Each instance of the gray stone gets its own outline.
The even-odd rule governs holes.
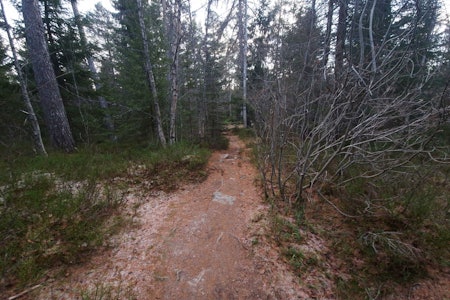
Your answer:
[[[235,197],[223,194],[220,192],[214,192],[213,197],[213,201],[218,202],[222,204],[229,205],[233,205],[235,200],[236,200]]]

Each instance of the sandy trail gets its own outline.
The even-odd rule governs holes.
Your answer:
[[[46,286],[33,296],[39,299],[81,299],[80,291],[92,290],[99,285],[129,289],[120,299],[131,296],[135,299],[306,299],[308,295],[301,292],[296,279],[281,261],[276,250],[264,241],[266,228],[264,216],[268,210],[254,184],[256,171],[249,161],[248,153],[243,142],[231,134],[229,150],[213,153],[208,165],[209,175],[207,180],[197,185],[189,185],[172,194],[147,195],[140,198],[130,195],[128,201],[133,202],[143,202],[137,213],[139,226],[114,237],[111,242],[115,245],[111,250],[96,256],[87,263],[69,270],[66,278],[61,282],[57,281]]]

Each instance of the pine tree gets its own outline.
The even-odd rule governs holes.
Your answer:
[[[71,152],[75,150],[75,145],[59,89],[54,70],[51,63],[50,56],[45,38],[44,27],[41,17],[37,0],[22,0],[22,9],[25,25],[25,29],[29,54],[30,55],[41,105],[44,113],[44,117],[49,135],[54,146],[66,152]]]
[[[79,38],[83,53],[85,53],[87,66],[91,74],[95,87],[96,91],[100,90],[101,88],[100,78],[91,52],[88,48],[88,44],[84,27],[82,17],[79,12],[78,7],[77,0],[71,0],[71,3],[74,16],[74,20],[77,27],[78,31]],[[103,95],[99,95],[98,98],[99,103],[104,115],[104,122],[106,127],[109,131],[112,140],[115,141],[117,138],[114,133],[114,124],[108,109],[108,103]]]

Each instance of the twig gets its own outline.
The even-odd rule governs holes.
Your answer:
[[[236,236],[232,234],[230,234],[230,236],[237,240],[240,245],[246,250],[249,250],[247,246]]]
[[[346,217],[353,218],[358,218],[358,216],[353,216],[346,213],[342,211],[333,203],[327,199],[326,198],[320,191],[317,191],[317,192],[322,198],[324,200],[330,204],[333,208],[341,214]]]
[[[224,233],[222,231],[221,233],[217,239],[216,242],[216,244],[219,243],[222,238]]]
[[[43,285],[39,284],[37,285],[36,285],[16,295],[9,297],[8,300],[12,300],[17,299],[21,297],[38,288],[42,286]]]

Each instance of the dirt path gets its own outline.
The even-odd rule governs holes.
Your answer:
[[[80,291],[95,290],[95,286],[113,287],[124,290],[118,299],[134,298],[139,299],[306,299],[308,295],[300,291],[295,278],[280,261],[276,250],[263,242],[266,228],[264,217],[269,208],[263,204],[254,182],[257,172],[251,164],[243,143],[236,136],[229,136],[230,146],[228,150],[213,153],[208,166],[209,178],[201,184],[188,186],[172,194],[162,194],[140,198],[130,196],[129,202],[144,202],[137,211],[139,226],[113,239],[114,246],[112,250],[95,257],[88,263],[69,271],[65,281],[46,285],[36,296],[41,299],[79,299]]]

